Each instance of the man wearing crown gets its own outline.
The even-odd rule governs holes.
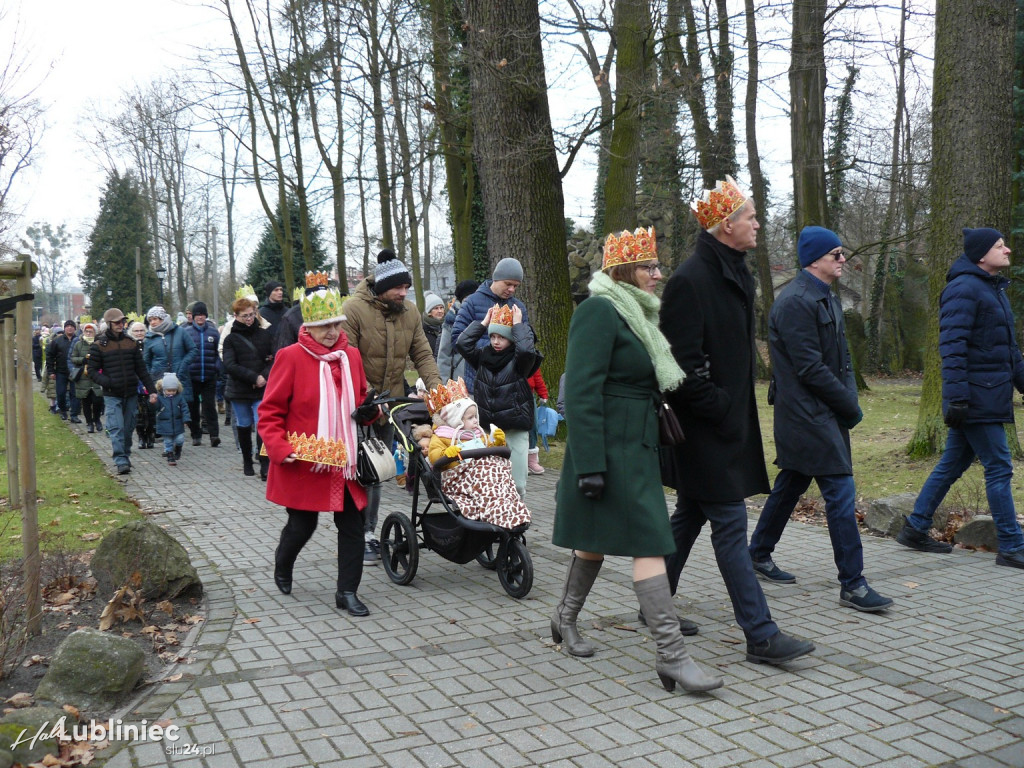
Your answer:
[[[379,253],[373,276],[364,279],[344,304],[345,329],[350,345],[358,349],[361,355],[368,385],[379,393],[388,391],[394,396],[404,396],[406,392],[405,368],[407,359],[411,358],[418,374],[429,390],[443,383],[422,325],[418,308],[406,299],[412,280],[408,270],[391,249],[384,249]],[[374,535],[380,501],[380,486],[368,488],[369,498],[365,511],[365,546],[364,561],[368,566],[379,562],[379,544]],[[372,426],[377,435],[389,447],[394,439],[394,427],[382,418]]]
[[[729,176],[691,205],[701,227],[694,253],[671,275],[662,297],[660,325],[686,378],[682,387],[667,395],[688,439],[671,450],[666,481],[678,490],[678,502],[671,521],[677,552],[668,558],[667,569],[673,594],[690,551],[705,523],[710,522],[716,559],[732,601],[735,617],[747,639],[747,661],[779,665],[815,650],[812,642],[784,634],[773,621],[747,550],[747,516],[745,498],[770,491],[763,451],[755,394],[754,279],[745,262],[746,251],[755,247],[759,228],[754,204]]]

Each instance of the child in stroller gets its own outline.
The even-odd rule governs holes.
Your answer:
[[[509,458],[491,455],[477,458],[462,457],[462,451],[505,445],[504,434],[499,428],[495,430],[493,440],[479,425],[479,412],[476,403],[468,397],[461,379],[446,386],[449,391],[457,391],[460,396],[447,404],[434,414],[435,428],[429,444],[428,457],[431,464],[436,466],[443,457],[450,462],[441,465],[441,481],[443,493],[457,504],[459,510],[466,519],[483,521],[508,530],[531,521],[531,514],[516,490]]]

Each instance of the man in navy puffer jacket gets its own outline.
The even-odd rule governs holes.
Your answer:
[[[190,429],[193,445],[201,445],[204,423],[209,434],[211,447],[216,447],[220,444],[218,419],[216,401],[216,386],[219,373],[219,359],[218,355],[219,335],[218,329],[208,321],[208,309],[204,302],[198,301],[193,304],[192,322],[183,328],[196,345],[197,353],[190,366],[189,372],[192,396],[188,406],[193,416]]]
[[[950,552],[951,546],[928,537],[934,513],[951,486],[978,457],[984,468],[987,501],[997,529],[999,548],[996,564],[1024,569],[1024,534],[1018,524],[1011,489],[1012,463],[1003,424],[1013,422],[1013,388],[1024,393],[1024,361],[1014,336],[1015,323],[1006,292],[1009,280],[998,273],[1010,265],[1010,252],[1001,233],[992,228],[964,229],[964,253],[951,265],[940,301],[940,328],[939,347],[942,358],[942,388],[944,420],[949,428],[944,454],[920,491],[913,513],[896,539],[903,545],[924,552]]]

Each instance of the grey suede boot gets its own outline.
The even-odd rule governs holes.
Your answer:
[[[687,691],[709,691],[723,686],[723,679],[705,673],[692,659],[687,652],[674,609],[667,575],[661,574],[650,578],[634,582],[633,586],[643,613],[657,645],[656,670],[662,683],[667,691],[673,691],[677,682]]]
[[[579,614],[602,566],[604,560],[587,560],[580,558],[574,553],[567,573],[562,597],[551,620],[551,635],[554,642],[563,643],[569,654],[580,657],[591,657],[596,651],[595,647],[581,638],[578,632],[576,621]]]

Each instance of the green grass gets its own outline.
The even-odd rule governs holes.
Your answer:
[[[46,399],[34,394],[37,504],[41,551],[48,552],[57,550],[77,551],[95,548],[98,538],[109,530],[141,515],[135,503],[125,494],[123,486],[111,477],[95,453],[58,417],[49,413]],[[0,438],[0,457],[3,469],[0,473],[0,563],[22,556],[20,510],[11,510],[9,506],[6,437],[4,433]],[[0,419],[3,414],[3,404],[0,400]]]
[[[871,390],[860,394],[860,403],[866,417],[851,433],[854,473],[858,500],[870,500],[907,492],[918,492],[938,459],[938,455],[924,460],[912,460],[906,454],[906,447],[916,427],[921,380],[903,379],[875,379],[868,382]],[[946,502],[957,507],[982,510],[986,508],[982,468],[976,463],[951,490]],[[756,390],[766,460],[770,477],[773,481],[778,470],[773,463],[775,457],[772,408],[766,404],[767,383],[758,382]],[[564,438],[551,443],[551,452],[540,451],[540,463],[545,467],[560,468],[564,454]],[[1018,510],[1024,509],[1024,484],[1015,479],[1013,486],[1015,502]],[[820,498],[815,484],[808,491],[808,498]]]

